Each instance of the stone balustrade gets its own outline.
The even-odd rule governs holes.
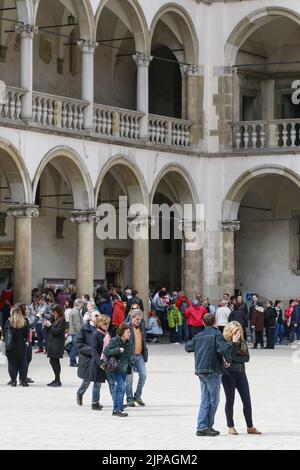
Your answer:
[[[21,97],[25,95],[25,90],[20,88],[10,87],[6,87],[4,96],[2,102],[0,102],[0,117],[5,119],[14,120],[19,120],[21,115]]]
[[[121,141],[132,141],[153,144],[171,146],[179,149],[189,148],[190,144],[191,121],[177,119],[161,116],[149,115],[148,124],[149,135],[148,139],[140,135],[142,119],[145,115],[137,111],[94,104],[94,123],[92,133],[102,138],[117,139]],[[36,126],[49,129],[87,132],[91,134],[91,130],[86,131],[84,127],[84,110],[90,105],[88,101],[74,99],[38,92],[32,92],[32,119],[27,119],[27,126]],[[23,123],[21,116],[22,98],[26,94],[26,90],[12,87],[5,87],[4,97],[0,103],[0,120]]]
[[[89,104],[86,101],[60,97],[53,95],[34,92],[33,95],[33,122],[44,126],[55,127],[77,131],[83,131],[83,110]]]
[[[149,115],[149,140],[153,143],[169,145],[179,147],[189,147],[190,143],[190,131],[192,126],[192,122],[184,120],[175,119],[162,116],[154,115]]]
[[[103,105],[94,105],[94,129],[95,133],[105,137],[105,136],[118,138],[128,140],[139,140],[139,132],[140,120],[144,114],[135,111],[119,108],[115,108]]]
[[[232,137],[233,147],[236,150],[251,150],[255,151],[261,149],[292,149],[300,146],[300,119],[283,119],[281,120],[259,121],[249,121],[235,122],[231,124],[233,133]]]

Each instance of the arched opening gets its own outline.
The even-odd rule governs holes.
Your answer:
[[[33,184],[34,203],[40,207],[40,216],[32,221],[32,248],[33,252],[32,275],[32,283],[33,287],[50,286],[57,288],[66,288],[76,285],[76,271],[77,235],[76,224],[71,222],[72,212],[80,210],[84,211],[93,208],[93,188],[86,169],[77,159],[74,155],[66,151],[58,149],[44,158],[36,173]],[[46,264],[42,261],[47,259]],[[41,262],[44,268],[41,269]],[[47,257],[47,253],[52,255]]]
[[[184,65],[194,65],[198,64],[199,47],[196,33],[192,21],[186,11],[180,8],[176,5],[169,4],[159,10],[154,19],[151,26],[151,53],[153,59],[150,65],[150,84],[149,101],[150,113],[177,118],[186,118],[188,114],[187,105],[187,85],[186,78],[184,74]]]
[[[0,21],[0,80],[4,81],[8,87],[20,87],[20,34],[13,32],[6,32],[10,30],[13,31],[18,19],[18,13],[16,7],[16,1],[12,0],[0,0],[0,8],[3,9],[9,8],[9,10],[3,11],[2,16],[11,21]]]
[[[239,92],[235,100],[234,110],[235,120],[246,121],[300,118],[300,107],[292,103],[292,82],[299,78],[300,66],[298,52],[300,41],[300,19],[298,15],[289,10],[281,8],[266,8],[255,12],[237,26],[231,35],[226,46],[225,53],[228,65],[237,65],[237,76],[239,83]]]
[[[188,206],[194,210],[196,201],[192,191],[193,186],[183,171],[175,167],[168,167],[158,177],[154,185],[151,198],[152,204],[152,218],[157,228],[155,232],[155,237],[152,236],[150,242],[150,287],[154,289],[164,286],[171,290],[184,288],[189,293],[194,290],[194,282],[189,276],[188,272],[189,268],[189,255],[185,250],[184,235],[182,228],[182,222],[186,217],[187,212],[185,212]]]
[[[300,225],[300,179],[282,170],[262,170],[238,183],[235,197],[231,204],[233,218],[238,218],[240,222],[240,230],[234,233],[235,283],[235,289],[240,290],[244,294],[248,292],[258,292],[263,299],[270,300],[280,299],[286,302],[297,295],[299,283],[300,255],[299,237]]]
[[[106,285],[111,284],[115,287],[123,290],[127,285],[131,285],[135,289],[140,290],[136,284],[136,280],[134,270],[134,242],[130,237],[128,231],[128,224],[132,220],[127,218],[127,214],[130,214],[130,207],[135,204],[145,204],[145,193],[144,184],[138,170],[120,158],[109,163],[104,169],[99,178],[96,190],[97,207],[101,212],[101,221],[106,220],[104,229],[101,232],[97,230],[97,236],[95,244],[95,262],[98,279],[102,279]],[[148,296],[148,285],[144,288]],[[145,257],[149,256],[145,252]]]
[[[136,97],[137,77],[136,66],[133,57],[137,51],[144,52],[147,50],[147,26],[142,11],[136,2],[132,0],[110,0],[101,2],[96,17],[97,24],[96,37],[98,47],[95,52],[95,103],[136,110]]]
[[[34,82],[33,87],[35,91],[66,97],[81,99],[81,51],[77,44],[78,39],[83,39],[85,34],[88,34],[88,28],[85,27],[87,22],[87,12],[84,17],[84,7],[80,4],[83,2],[65,2],[62,0],[40,0],[37,11],[36,20],[36,24],[39,28],[39,32],[34,39]]]
[[[17,157],[13,158],[3,147],[0,150],[0,292],[7,287],[7,283],[14,281],[14,262],[15,244],[14,221],[13,217],[7,217],[7,209],[11,207],[16,207],[30,201],[30,190],[29,179],[23,170],[20,162]]]
[[[182,77],[179,63],[175,55],[169,48],[162,46],[151,51],[154,58],[150,66],[149,94],[150,98],[149,105],[149,110],[151,114],[173,117],[181,119],[182,117]]]

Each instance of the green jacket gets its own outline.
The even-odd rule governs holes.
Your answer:
[[[179,309],[175,306],[173,306],[168,310],[167,315],[168,324],[169,328],[174,328],[177,326],[181,326],[182,324],[182,315]]]
[[[112,338],[107,346],[104,351],[104,355],[107,357],[115,357],[118,363],[118,367],[115,372],[118,373],[127,373],[128,368],[131,364],[131,358],[133,353],[132,349],[132,345],[129,339],[125,344],[118,335],[117,337]],[[120,354],[120,348],[124,348],[124,352]]]

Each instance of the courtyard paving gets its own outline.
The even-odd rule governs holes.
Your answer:
[[[193,355],[186,354],[182,345],[150,345],[150,358],[148,366],[148,378],[145,388],[143,398],[147,406],[129,409],[129,418],[123,419],[112,416],[111,401],[107,384],[102,387],[101,399],[104,409],[100,412],[92,411],[90,406],[91,396],[91,388],[85,393],[84,406],[80,407],[75,402],[76,391],[80,383],[76,373],[76,369],[68,367],[68,357],[63,358],[62,382],[64,387],[56,389],[49,388],[45,385],[53,379],[49,363],[45,355],[34,355],[29,374],[36,382],[28,388],[11,388],[6,385],[9,379],[6,366],[0,365],[1,428],[6,431],[1,433],[0,449],[64,449],[109,450],[154,449],[158,450],[223,449],[300,449],[300,412],[299,405],[300,383],[300,349],[295,351],[286,346],[280,346],[275,351],[259,350],[252,351],[251,360],[247,368],[252,394],[254,417],[254,424],[263,432],[262,436],[249,436],[245,433],[246,429],[242,413],[242,407],[239,397],[236,402],[235,413],[236,428],[240,431],[240,436],[228,436],[224,412],[224,393],[221,394],[221,402],[216,418],[215,428],[222,432],[218,438],[197,438],[195,433],[200,393],[198,379],[193,373]]]

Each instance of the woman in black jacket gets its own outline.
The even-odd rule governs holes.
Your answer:
[[[229,316],[228,321],[230,322],[234,321],[239,322],[243,329],[243,333],[245,341],[247,341],[247,331],[246,329],[249,325],[249,318],[247,312],[243,309],[241,304],[237,302],[237,303],[234,304],[234,309],[230,315]]]
[[[234,426],[233,416],[233,412],[235,396],[235,390],[238,390],[243,404],[243,410],[247,426],[247,434],[262,434],[253,426],[252,417],[252,410],[250,392],[249,386],[245,370],[245,363],[249,361],[250,357],[247,345],[243,337],[243,330],[241,326],[238,322],[232,321],[226,326],[223,333],[225,340],[232,344],[233,336],[238,329],[241,333],[241,337],[239,341],[231,363],[225,365],[222,377],[222,382],[226,397],[225,411],[227,420],[227,425],[229,429],[229,434],[234,435],[238,434]]]
[[[46,385],[53,387],[59,387],[62,385],[60,379],[61,368],[60,363],[60,359],[63,358],[65,345],[65,341],[66,321],[64,315],[64,310],[60,305],[56,305],[52,308],[54,317],[52,324],[49,320],[44,320],[44,327],[47,328],[48,336],[48,347],[47,356],[50,360],[51,366],[55,375],[55,380]]]
[[[102,356],[104,345],[109,343],[110,337],[108,333],[108,329],[110,324],[110,319],[108,316],[100,314],[95,322],[95,326],[96,330],[92,333],[91,344],[92,358],[90,363],[89,380],[94,383],[92,394],[92,410],[101,410],[103,406],[99,404],[100,397],[100,393],[101,383],[105,382],[107,377],[105,372],[101,366],[103,362]]]
[[[109,345],[104,350],[104,355],[107,357],[115,357],[118,365],[116,370],[109,374],[110,378],[114,383],[114,387],[111,388],[113,403],[113,415],[121,417],[126,417],[129,415],[123,412],[124,405],[123,404],[126,386],[126,378],[131,366],[131,360],[133,352],[132,345],[129,339],[131,334],[130,327],[128,324],[122,324],[117,330],[117,336],[111,339]]]
[[[266,349],[274,349],[274,345],[276,333],[276,324],[277,314],[276,310],[273,306],[273,302],[269,300],[265,313],[265,318],[264,322],[266,330],[267,344],[265,348]]]
[[[17,385],[17,375],[19,375],[22,386],[27,387],[25,364],[26,346],[26,342],[28,338],[29,328],[28,320],[24,318],[21,310],[17,305],[11,309],[11,313],[10,317],[7,321],[5,327],[4,334],[6,350],[6,354],[8,361],[8,369],[11,380],[8,384],[14,387]]]

